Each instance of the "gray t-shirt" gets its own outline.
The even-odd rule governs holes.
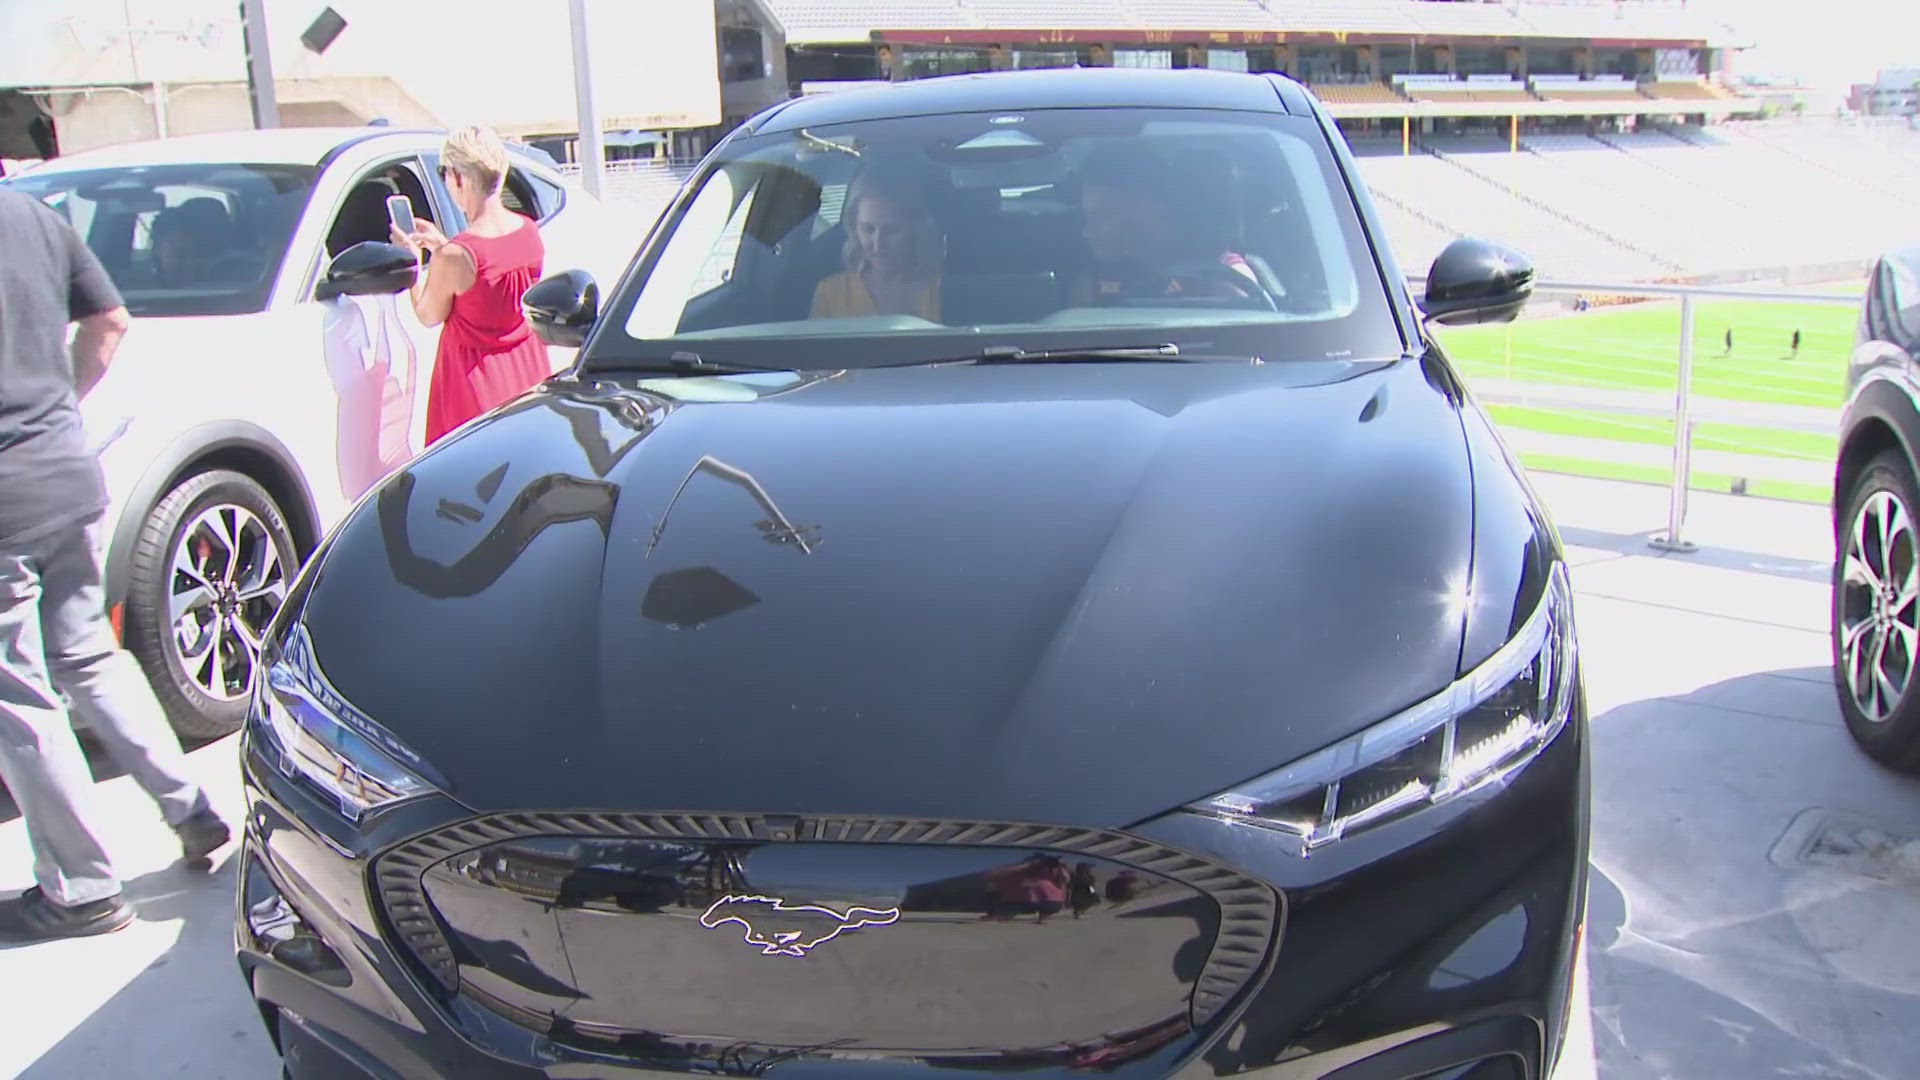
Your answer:
[[[121,297],[99,261],[62,216],[33,197],[0,186],[0,544],[18,543],[85,520],[104,510],[108,501],[99,464],[86,447],[67,340],[70,323],[123,306]]]

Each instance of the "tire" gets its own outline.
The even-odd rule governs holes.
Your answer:
[[[1861,749],[1876,761],[1903,772],[1920,772],[1920,692],[1912,686],[1920,644],[1920,528],[1920,485],[1916,485],[1913,466],[1900,451],[1886,451],[1872,459],[1846,494],[1833,574],[1831,634],[1836,692],[1848,730]]]
[[[269,493],[249,476],[226,469],[194,474],[175,487],[150,511],[138,534],[131,559],[124,620],[125,645],[138,660],[176,732],[185,740],[209,740],[235,732],[244,722],[258,639],[284,597],[299,564],[294,541],[283,514]]]

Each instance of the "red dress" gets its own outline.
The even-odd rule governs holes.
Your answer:
[[[471,254],[476,267],[476,282],[465,292],[455,296],[440,333],[427,410],[425,440],[428,445],[473,418],[525,392],[553,374],[545,345],[534,335],[520,304],[525,293],[541,277],[545,250],[537,227],[530,219],[520,229],[498,237],[480,237],[468,230],[451,239]]]

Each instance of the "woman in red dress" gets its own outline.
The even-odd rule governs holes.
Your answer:
[[[533,333],[521,307],[522,296],[541,276],[545,251],[536,222],[505,207],[500,194],[508,166],[507,150],[497,134],[486,128],[465,128],[450,135],[442,149],[440,170],[448,190],[469,224],[450,240],[434,224],[418,217],[412,235],[393,230],[394,239],[416,253],[430,252],[429,264],[410,292],[415,312],[424,326],[442,326],[429,392],[424,441],[428,446],[468,421],[521,394],[549,377],[552,372],[545,345]]]

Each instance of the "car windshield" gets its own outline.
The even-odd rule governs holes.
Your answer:
[[[6,182],[62,212],[105,266],[134,316],[197,316],[238,314],[263,310],[282,266],[289,240],[310,195],[318,169],[305,166],[229,164],[173,164],[22,175]]]
[[[1353,203],[1318,124],[1300,116],[1216,110],[1084,108],[892,118],[765,133],[733,140],[705,166],[650,240],[637,268],[605,309],[606,324],[583,363],[601,370],[689,353],[706,362],[794,368],[846,368],[969,357],[983,352],[1176,346],[1182,357],[1259,357],[1268,361],[1388,358],[1405,347]]]

